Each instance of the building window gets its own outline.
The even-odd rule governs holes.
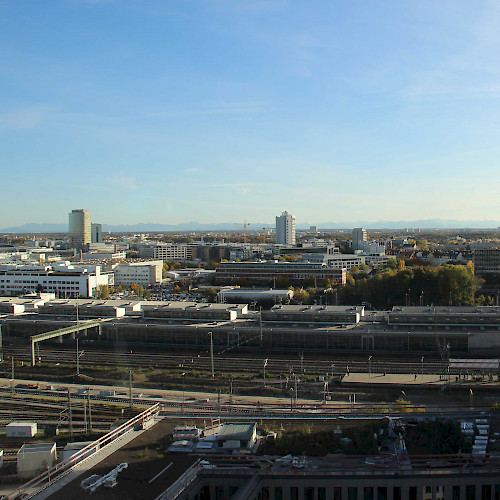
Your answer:
[[[496,484],[495,486],[494,493],[494,500],[500,500],[500,484]]]
[[[304,500],[314,500],[314,487],[306,487],[304,493]]]
[[[452,489],[452,500],[460,500],[460,486],[453,486]]]
[[[291,500],[299,500],[299,494],[298,487],[292,487],[291,486],[290,495]]]
[[[466,500],[475,500],[476,494],[476,486],[474,485],[467,485],[466,488]]]
[[[324,487],[318,487],[318,500],[326,500],[326,488]]]
[[[483,485],[481,491],[481,500],[491,500],[491,496],[492,490],[491,485]]]
[[[387,500],[388,496],[387,495],[387,487],[378,487],[377,490],[377,500]]]
[[[401,500],[401,487],[394,487],[393,490],[393,500]]]
[[[348,487],[348,496],[347,500],[357,500],[357,496],[358,492],[357,491],[357,487]]]
[[[364,492],[363,499],[366,500],[373,500],[373,488],[371,487],[366,487],[364,488]]]
[[[274,499],[277,500],[283,500],[283,491],[282,487],[275,487],[274,492]]]
[[[409,489],[409,500],[417,500],[417,487],[415,486],[410,486]]]

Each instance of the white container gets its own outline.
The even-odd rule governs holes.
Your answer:
[[[10,422],[6,427],[6,437],[29,437],[31,438],[35,436],[37,432],[37,422]]]

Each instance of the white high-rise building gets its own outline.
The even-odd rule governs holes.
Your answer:
[[[276,217],[276,243],[286,245],[296,245],[295,224],[295,217],[285,211],[282,215]]]
[[[69,215],[69,231],[72,243],[76,247],[81,247],[84,245],[91,243],[91,217],[89,211],[84,209],[74,209]]]
[[[362,248],[360,248],[362,242],[366,242],[367,240],[367,232],[365,229],[361,228],[354,228],[352,232],[352,249],[355,251]]]

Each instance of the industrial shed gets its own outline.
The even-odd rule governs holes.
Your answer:
[[[341,324],[355,324],[359,323],[361,318],[364,314],[364,306],[324,306],[310,305],[306,306],[302,305],[275,305],[268,311],[262,311],[262,320],[268,322],[291,323],[318,323]]]
[[[115,301],[76,299],[62,299],[60,300],[55,300],[38,307],[39,314],[44,315],[67,316],[76,318],[77,314],[79,318],[119,317],[125,316],[125,308],[112,303]]]
[[[479,327],[484,326],[500,328],[500,307],[494,306],[451,306],[441,307],[395,306],[388,314],[388,323],[393,325],[426,326],[432,327],[437,326],[460,326]]]
[[[42,472],[53,465],[57,459],[56,447],[56,443],[40,443],[36,444],[24,444],[17,453],[17,472],[20,477],[27,478],[33,477]]]
[[[172,302],[162,305],[150,306],[143,304],[143,315],[145,319],[185,320],[206,322],[207,321],[233,321],[247,313],[247,306],[242,304],[213,304],[189,302]]]
[[[6,427],[6,437],[26,437],[31,438],[35,436],[37,432],[37,423],[33,422],[10,422]]]

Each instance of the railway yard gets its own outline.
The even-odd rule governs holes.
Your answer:
[[[141,317],[72,319],[30,313],[26,315],[0,317],[1,334],[0,391],[0,427],[14,421],[35,421],[39,427],[36,441],[56,441],[58,452],[70,440],[94,440],[148,408],[157,408],[158,417],[168,428],[175,423],[198,423],[202,426],[214,420],[241,422],[254,421],[266,426],[296,424],[341,428],[410,415],[417,419],[443,417],[455,420],[493,415],[498,410],[499,362],[491,357],[497,352],[491,345],[487,356],[484,339],[495,344],[497,325],[437,325],[435,318],[432,325],[390,325],[382,313],[369,313],[356,325],[326,324],[261,324],[255,314],[243,321],[154,321]],[[22,442],[18,439],[2,437],[0,441],[5,463],[0,480],[13,480],[17,450]],[[136,463],[147,461],[151,454],[148,449],[138,452]],[[191,459],[179,465],[179,473],[192,463]],[[104,469],[114,462],[105,462]]]

